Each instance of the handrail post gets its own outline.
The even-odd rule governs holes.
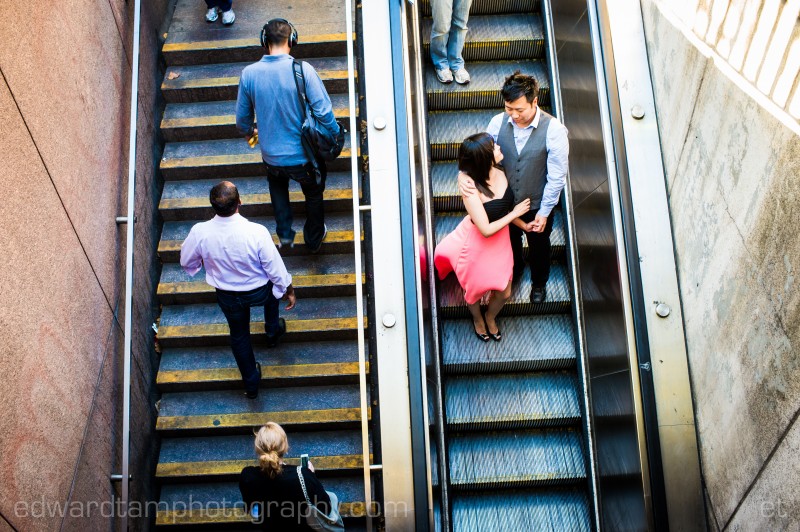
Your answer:
[[[128,186],[126,232],[126,267],[124,340],[123,417],[122,437],[121,510],[121,531],[126,532],[128,527],[129,482],[130,422],[131,349],[133,274],[134,233],[135,225],[134,221],[137,123],[138,113],[138,85],[140,26],[141,20],[141,0],[134,0],[133,49],[131,68],[131,88],[129,136]]]

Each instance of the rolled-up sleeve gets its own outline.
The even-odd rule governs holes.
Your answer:
[[[236,107],[236,126],[238,131],[243,135],[248,135],[252,132],[255,118],[254,105],[252,98],[247,87],[246,74],[243,70],[239,83]]]
[[[181,244],[180,263],[183,270],[191,276],[193,276],[202,268],[202,259],[199,248],[199,242],[197,236],[197,232],[193,226],[184,242]]]
[[[267,238],[260,239],[259,253],[259,257],[262,267],[270,281],[273,283],[272,293],[277,299],[281,299],[285,294],[289,285],[292,283],[292,277],[289,273],[276,247],[267,233]]]
[[[568,159],[569,153],[568,132],[566,127],[553,118],[549,124],[546,140],[547,158],[547,180],[544,190],[538,214],[544,216],[549,216],[559,199],[561,192],[565,186],[568,169]]]

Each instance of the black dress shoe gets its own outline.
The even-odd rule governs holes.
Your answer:
[[[280,338],[286,331],[286,326],[284,318],[279,318],[279,328],[278,332],[273,336],[267,336],[266,343],[266,347],[271,348],[276,347]]]
[[[540,304],[544,302],[546,298],[546,287],[542,286],[543,287],[533,287],[531,291],[530,298],[531,303]]]

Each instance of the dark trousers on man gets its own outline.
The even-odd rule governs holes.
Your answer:
[[[221,12],[225,12],[229,11],[232,7],[232,0],[205,0],[208,8],[212,8],[217,7]]]
[[[293,166],[277,166],[267,165],[267,175],[276,224],[276,232],[282,245],[290,245],[294,240],[295,232],[292,228],[293,218],[289,195],[289,184],[290,180],[298,181],[305,196],[306,216],[306,222],[303,230],[305,243],[312,251],[319,248],[325,232],[324,219],[323,197],[327,172],[324,160],[319,159],[318,162],[322,180],[317,184],[314,167],[310,164]]]
[[[258,392],[260,377],[257,367],[250,336],[250,307],[263,305],[264,309],[265,333],[269,336],[279,335],[279,301],[272,293],[273,284],[270,280],[266,285],[249,291],[237,292],[217,289],[217,301],[228,322],[230,330],[231,347],[243,380],[247,392]]]
[[[513,224],[508,225],[514,262],[514,277],[520,275],[524,269],[523,247],[521,237],[524,232],[528,244],[528,263],[530,267],[532,287],[544,287],[549,279],[551,259],[551,250],[550,237],[553,226],[554,212],[550,213],[544,231],[540,233],[532,232],[525,232]],[[527,223],[535,218],[536,210],[531,210],[520,218]]]

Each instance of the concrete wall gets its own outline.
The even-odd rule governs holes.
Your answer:
[[[800,127],[790,111],[791,98],[777,106],[773,88],[762,92],[757,81],[765,66],[761,64],[750,79],[717,52],[718,40],[711,44],[696,37],[697,21],[673,3],[641,0],[664,157],[681,294],[709,523],[714,530],[798,530],[800,526],[800,422],[800,357],[800,232],[798,226],[800,207]],[[773,5],[792,7],[793,2],[714,2],[709,19],[725,21],[726,11],[717,5],[730,3],[742,19],[757,18]],[[788,68],[790,42],[777,74]],[[736,38],[737,33],[728,28],[727,38]],[[693,2],[699,13],[705,2]],[[746,30],[755,33],[760,24]]]
[[[0,436],[0,530],[111,530],[114,526],[109,504],[117,490],[108,475],[120,472],[124,287],[125,227],[115,225],[115,217],[126,212],[130,75],[132,56],[133,3],[122,0],[94,0],[64,3],[0,2],[0,182],[4,191],[0,205],[0,401],[4,424]],[[161,186],[154,170],[160,154],[154,152],[157,114],[159,29],[168,9],[168,0],[144,1],[138,125],[135,296],[131,471],[136,478],[131,487],[133,499],[150,499],[148,482],[155,465],[153,397],[149,396],[157,362],[150,326],[158,311],[153,295],[158,271],[154,258],[159,225],[156,208]],[[143,529],[147,522],[137,519],[133,528]]]

